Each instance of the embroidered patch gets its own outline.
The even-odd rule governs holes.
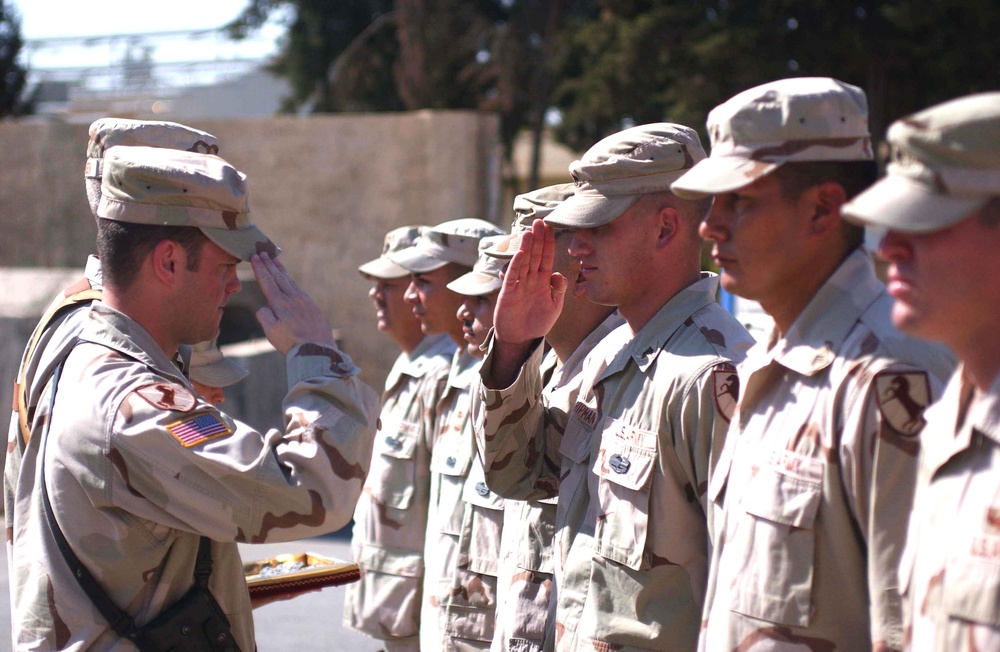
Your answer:
[[[926,423],[923,417],[924,410],[930,402],[930,389],[927,374],[921,371],[911,372],[887,372],[878,374],[875,378],[876,400],[882,416],[891,427],[901,435],[908,437],[915,437]]]
[[[219,437],[232,434],[228,426],[218,417],[212,413],[201,413],[183,419],[167,426],[168,431],[182,446],[189,448]]]
[[[740,387],[737,372],[731,369],[718,369],[713,372],[713,390],[716,409],[728,424],[734,415],[738,400]]]
[[[154,407],[159,409],[183,412],[190,412],[196,406],[196,399],[193,393],[184,387],[176,383],[164,382],[159,382],[143,386],[133,391]]]

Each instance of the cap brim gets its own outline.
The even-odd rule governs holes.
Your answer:
[[[232,229],[199,227],[204,234],[213,242],[225,251],[243,261],[249,261],[253,254],[267,253],[272,258],[277,257],[281,251],[259,228],[252,224],[242,229]]]
[[[380,257],[363,264],[358,267],[358,271],[367,276],[382,279],[394,279],[409,276],[410,272],[406,269],[385,257]]]
[[[507,260],[512,259],[514,255],[520,247],[523,232],[519,231],[509,235],[503,240],[484,250],[483,253],[494,258]]]
[[[192,381],[211,387],[227,387],[241,381],[249,375],[249,371],[230,359],[225,358],[209,364],[191,368],[188,375]]]
[[[609,223],[618,217],[639,200],[642,194],[615,196],[606,196],[595,193],[589,194],[576,194],[559,204],[552,213],[544,217],[544,222],[553,226],[569,228],[595,228]]]
[[[392,261],[409,272],[420,273],[430,272],[443,267],[448,264],[449,261],[433,257],[416,247],[410,247],[387,255]]]
[[[846,220],[860,225],[885,228],[901,232],[920,233],[943,229],[960,221],[987,203],[988,198],[965,198],[940,194],[930,187],[913,179],[900,175],[891,175],[882,179],[842,207],[841,212]]]
[[[502,281],[495,277],[479,272],[474,271],[465,274],[447,284],[447,288],[458,294],[466,296],[481,296],[499,290],[502,286]]]
[[[719,156],[706,158],[702,160],[671,184],[671,192],[684,199],[699,199],[711,195],[733,191],[748,185],[772,172],[780,166],[781,162],[756,161],[747,158]]]

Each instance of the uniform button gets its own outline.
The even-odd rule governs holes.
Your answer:
[[[457,463],[457,459],[453,457],[448,457],[446,460],[446,466],[454,468]]]
[[[630,461],[618,454],[613,454],[609,460],[609,465],[612,470],[619,474],[627,473],[631,465]]]
[[[480,496],[485,497],[489,495],[490,491],[487,485],[483,482],[476,483],[475,490]]]

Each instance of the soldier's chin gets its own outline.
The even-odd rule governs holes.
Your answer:
[[[572,290],[575,297],[583,297],[586,292],[586,282],[584,279],[582,274],[578,274],[573,284]]]

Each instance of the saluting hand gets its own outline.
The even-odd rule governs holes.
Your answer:
[[[265,335],[275,349],[284,355],[295,345],[306,342],[330,345],[335,345],[331,327],[317,304],[297,285],[279,260],[273,259],[265,252],[251,257],[251,265],[267,303],[257,311],[256,316],[264,330]]]
[[[493,371],[494,380],[505,386],[513,380],[524,361],[533,341],[547,334],[561,313],[568,281],[562,274],[553,272],[555,249],[555,231],[539,219],[535,219],[531,230],[523,235],[518,249],[508,266],[498,298],[494,319],[495,339]]]

